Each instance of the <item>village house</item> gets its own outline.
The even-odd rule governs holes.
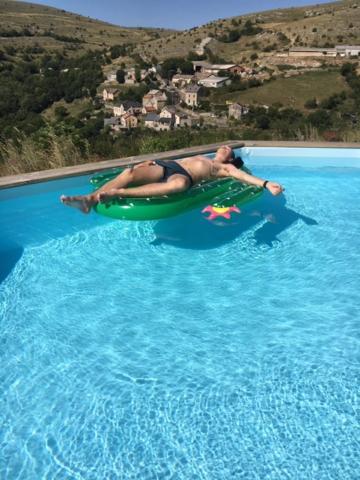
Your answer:
[[[227,85],[231,84],[231,79],[227,77],[221,77],[213,75],[210,75],[209,77],[202,79],[198,81],[199,85],[201,85],[208,88],[220,88]]]
[[[191,127],[192,123],[192,121],[190,117],[185,114],[181,112],[176,112],[174,116],[175,123],[174,126],[177,127]]]
[[[210,64],[205,61],[192,61],[194,72],[197,73],[212,75],[218,75],[225,72],[230,73],[237,75],[243,74],[246,68],[237,64]]]
[[[130,112],[126,113],[120,117],[120,124],[122,128],[130,129],[131,128],[136,128],[138,125],[138,119],[136,115]]]
[[[228,116],[229,118],[233,118],[239,120],[241,119],[243,115],[246,115],[249,111],[248,107],[241,105],[237,103],[232,103],[234,104],[230,104],[228,110]]]
[[[113,107],[113,115],[116,116],[120,117],[126,113],[131,113],[137,115],[141,114],[142,112],[142,106],[139,102],[130,100],[126,100]]]
[[[194,75],[180,74],[175,74],[172,79],[171,81],[174,86],[178,87],[182,87],[189,84],[193,82],[195,78]]]
[[[159,131],[169,131],[173,126],[172,120],[167,118],[160,118],[155,129]]]
[[[160,114],[160,118],[166,118],[170,120],[171,122],[171,126],[176,127],[192,126],[191,125],[191,118],[187,117],[189,116],[182,112],[177,112],[175,107],[173,106],[165,106],[162,110]]]
[[[208,62],[204,61],[192,61],[194,73],[195,72],[203,73],[203,70],[211,66],[210,65]]]
[[[156,112],[164,107],[167,101],[167,98],[165,93],[158,90],[151,90],[145,95],[144,95],[142,104],[143,106],[143,113]]]
[[[151,112],[146,115],[144,119],[144,123],[145,127],[153,129],[157,131],[162,131],[169,130],[172,128],[173,124],[172,119],[163,117],[153,112]]]
[[[236,70],[237,65],[233,64],[212,64],[207,66],[202,69],[203,73],[207,73],[210,75],[217,75],[220,73],[226,72],[230,72],[232,68]]]
[[[117,77],[116,72],[110,72],[106,75],[107,81],[108,82],[115,82],[117,81]]]
[[[176,108],[173,106],[166,106],[161,110],[160,115],[160,117],[163,118],[168,118],[172,120],[174,120],[174,117],[176,112]]]
[[[149,112],[151,113],[147,113],[144,118],[144,123],[145,127],[150,128],[154,128],[156,123],[159,121],[160,117],[157,113],[153,112]]]
[[[199,102],[199,98],[201,90],[201,87],[197,85],[188,85],[182,92],[183,101],[189,106],[191,107],[198,106]]]
[[[128,69],[125,75],[125,84],[135,84],[137,83],[136,76],[136,70],[135,68],[131,68],[129,69]],[[148,71],[145,69],[141,69],[140,72],[140,81],[144,80],[148,74]]]
[[[114,88],[104,88],[102,94],[103,99],[105,102],[108,101],[114,101],[115,98],[118,93],[118,90]]]

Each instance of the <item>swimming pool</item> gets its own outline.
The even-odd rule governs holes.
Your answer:
[[[57,479],[356,479],[360,468],[358,427],[359,329],[359,221],[360,169],[358,151],[332,150],[304,151],[298,158],[293,149],[277,154],[255,148],[242,152],[256,175],[277,180],[286,186],[285,196],[280,198],[266,194],[227,221],[210,222],[197,210],[179,217],[158,222],[117,222],[95,215],[85,216],[58,203],[59,194],[88,191],[87,176],[0,191],[1,264],[0,305],[0,389],[0,479]],[[293,154],[293,167],[285,160]]]

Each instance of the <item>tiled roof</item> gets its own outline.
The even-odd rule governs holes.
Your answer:
[[[127,100],[120,102],[118,106],[119,106],[123,105],[124,109],[127,110],[131,108],[142,108],[142,106],[139,102],[131,100]]]
[[[119,121],[119,118],[117,117],[112,117],[110,118],[105,118],[104,121],[104,126],[114,125],[118,125]]]
[[[151,112],[149,113],[144,117],[144,121],[158,121],[159,119],[160,118],[158,114]]]
[[[199,91],[201,87],[197,85],[190,85],[186,87],[185,90],[186,93],[198,93],[198,91]]]

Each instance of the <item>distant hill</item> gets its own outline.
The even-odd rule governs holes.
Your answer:
[[[51,51],[100,49],[114,45],[129,44],[136,44],[142,41],[147,41],[166,36],[175,31],[155,28],[127,28],[118,26],[47,6],[11,0],[0,0],[0,49],[9,46],[16,47],[39,47]]]
[[[270,56],[271,52],[285,50],[291,47],[327,47],[337,44],[360,44],[360,0],[346,0],[339,2],[297,8],[279,9],[219,20],[181,32],[175,32],[164,40],[158,39],[147,42],[142,42],[138,47],[138,52],[148,57],[154,55],[161,60],[173,56],[185,56],[191,51],[195,51],[203,39],[210,36],[211,40],[207,45],[213,54],[228,62],[235,62],[248,61],[255,52],[260,58]]]

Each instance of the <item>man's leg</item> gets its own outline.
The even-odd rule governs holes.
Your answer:
[[[91,194],[87,195],[69,196],[61,196],[60,198],[61,202],[69,206],[80,209],[84,213],[89,213],[92,207],[98,203],[100,194],[105,194],[113,190],[117,190],[125,188],[130,184],[140,185],[149,183],[158,182],[163,178],[163,167],[156,165],[151,165],[147,164],[140,164],[132,168],[125,169],[122,173],[112,180],[108,182],[100,188]]]
[[[104,192],[99,192],[99,198],[100,202],[105,203],[112,199],[122,197],[132,197],[136,198],[147,197],[152,197],[172,194],[186,191],[190,186],[190,182],[188,178],[180,174],[172,175],[165,183],[151,183],[137,187],[114,189]]]

